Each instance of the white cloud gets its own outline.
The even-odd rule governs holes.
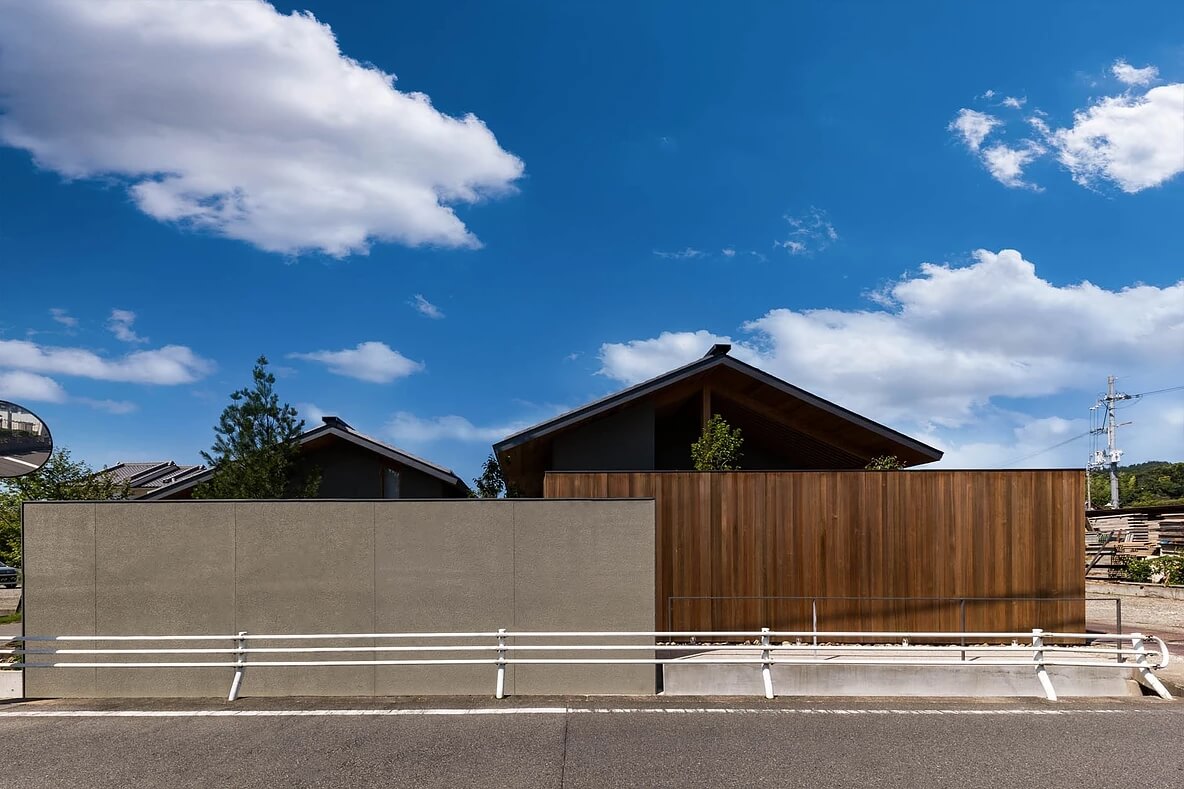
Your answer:
[[[1111,67],[1112,74],[1121,82],[1127,85],[1141,86],[1151,84],[1158,76],[1158,69],[1154,66],[1149,66],[1142,68],[1135,68],[1122,59],[1118,59]]]
[[[1017,145],[998,143],[983,148],[987,139],[1005,126],[998,118],[963,107],[949,127],[1000,183],[1013,188],[1037,188],[1023,178],[1024,169],[1034,161],[1051,152],[1077,183],[1091,188],[1101,182],[1111,182],[1129,194],[1160,185],[1184,171],[1184,82],[1154,87],[1139,95],[1129,92],[1099,99],[1087,108],[1075,112],[1072,126],[1055,129],[1042,111],[1034,110],[1026,122],[1040,134],[1043,143],[1025,138]],[[1121,60],[1112,69],[1117,77],[1130,86],[1144,85],[1154,80],[1158,73],[1154,66],[1136,70]],[[1004,98],[1003,104],[1018,109],[1027,99]]]
[[[397,91],[394,76],[343,55],[330,28],[307,13],[281,14],[262,0],[154,0],[42,0],[4,4],[0,31],[0,141],[31,153],[39,165],[69,178],[116,177],[126,179],[134,204],[155,219],[198,227],[278,253],[317,250],[336,256],[365,252],[373,241],[472,248],[480,244],[449,206],[507,192],[524,171],[521,160],[502,149],[486,125],[472,113],[458,118],[437,111],[425,93]]]
[[[785,219],[791,228],[788,239],[781,241],[774,241],[774,246],[784,248],[790,255],[801,255],[824,250],[839,237],[826,212],[812,206],[806,214],[799,216],[785,215]]]
[[[654,250],[653,254],[658,257],[666,259],[693,259],[702,257],[707,254],[700,250],[689,247],[687,247],[680,251],[669,252],[665,251]]]
[[[27,401],[60,403],[66,401],[67,397],[65,390],[55,381],[48,377],[22,371],[0,371],[0,398],[13,402]]]
[[[215,367],[214,363],[197,355],[189,347],[174,345],[163,346],[159,349],[136,351],[114,359],[103,357],[91,351],[79,348],[45,346],[22,340],[0,340],[0,366],[39,373],[62,374],[107,381],[169,385],[191,383],[212,372]]]
[[[1051,131],[1048,138],[1061,164],[1067,168],[1077,183],[1088,186],[1104,180],[1117,184],[1124,192],[1131,193],[1158,186],[1184,171],[1184,82],[1152,88],[1140,97],[1126,95],[1104,98],[1086,110],[1075,112],[1073,127]]]
[[[289,354],[288,358],[301,359],[323,363],[335,374],[375,383],[388,383],[400,378],[408,376],[424,369],[423,363],[411,360],[381,342],[369,341],[360,343],[356,348],[337,351],[321,351]]]
[[[963,107],[947,128],[959,135],[966,146],[972,151],[977,152],[991,131],[1002,124],[1000,120],[991,115]]]
[[[1026,97],[1018,97],[1007,96],[1002,101],[1000,105],[1014,109],[1021,109],[1027,101]]]
[[[995,397],[1028,398],[1046,396],[1077,387],[1092,391],[1115,365],[1159,381],[1163,370],[1184,369],[1184,281],[1168,287],[1139,285],[1112,291],[1087,282],[1058,286],[1038,277],[1034,266],[1014,250],[979,251],[967,267],[924,264],[917,275],[894,282],[880,294],[882,307],[864,310],[807,310],[775,309],[743,326],[753,339],[733,344],[733,355],[813,392],[876,419],[910,425],[956,427],[973,421],[981,408]],[[601,345],[602,374],[626,383],[641,381],[701,356],[714,343],[729,340],[702,329],[696,332],[664,332],[656,338]],[[1082,342],[1082,327],[1095,326],[1098,314],[1107,316],[1108,331],[1091,333],[1089,342]]]
[[[407,412],[397,412],[386,426],[386,432],[395,442],[408,446],[425,445],[440,441],[453,441],[471,443],[493,443],[534,423],[530,422],[511,423],[500,425],[478,426],[462,416],[450,415],[424,419]]]
[[[296,403],[296,408],[301,418],[305,420],[306,424],[305,429],[310,429],[321,425],[323,417],[330,413],[315,405],[314,403]]]
[[[446,316],[438,307],[430,302],[421,294],[416,294],[411,304],[418,312],[426,317],[433,319],[442,319]]]
[[[994,178],[1005,186],[1014,187],[1025,187],[1038,190],[1040,188],[1023,180],[1023,169],[1046,151],[1043,147],[1031,141],[1026,141],[1023,148],[1012,148],[1002,144],[993,145],[981,151],[982,161]]]
[[[724,256],[730,258],[736,256],[736,250],[732,248],[725,248],[720,251]]]
[[[70,316],[67,310],[63,308],[55,308],[50,308],[50,314],[53,320],[69,328],[76,328],[78,324],[77,318]]]
[[[127,414],[138,410],[138,406],[134,402],[105,399],[100,400],[96,399],[77,397],[72,400],[95,409],[105,411],[112,414],[119,415]]]
[[[131,311],[119,309],[113,309],[107,323],[107,327],[117,339],[123,342],[138,344],[147,342],[148,338],[139,336],[132,328],[137,315]]]

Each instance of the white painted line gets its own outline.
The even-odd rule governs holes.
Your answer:
[[[23,465],[33,469],[39,468],[39,465],[15,458],[7,456],[2,456],[0,460],[4,460]]]
[[[503,708],[354,709],[272,710],[21,710],[0,713],[0,718],[173,718],[196,717],[374,717],[429,716],[519,715],[608,714],[642,714],[823,715],[956,715],[1001,716],[1059,716],[1109,714],[1127,714],[1129,710],[1117,709],[1073,710],[1014,709],[961,710],[957,709],[842,709],[820,708],[698,708],[664,707],[624,708],[507,707]]]

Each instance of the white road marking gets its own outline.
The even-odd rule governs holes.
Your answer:
[[[506,707],[499,708],[357,709],[269,710],[62,710],[21,709],[0,712],[0,718],[87,718],[118,717],[129,718],[242,717],[361,717],[509,715],[612,714],[649,714],[820,715],[955,715],[988,716],[1058,716],[1112,714],[1128,714],[1130,710],[1116,709],[1068,710],[1020,709],[843,709],[821,708],[693,708],[671,707],[614,708],[568,707]]]
[[[15,458],[7,456],[1,456],[0,460],[4,460],[23,465],[33,469],[39,468],[38,464],[29,463],[29,462]]]

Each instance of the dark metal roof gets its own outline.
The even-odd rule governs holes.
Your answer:
[[[810,405],[834,415],[862,428],[908,447],[914,451],[935,461],[942,457],[942,451],[799,388],[746,363],[727,355],[730,346],[721,344],[714,347],[703,357],[666,373],[607,396],[511,435],[492,446],[499,453],[561,430],[622,405],[637,400],[677,382],[718,367],[733,369]]]
[[[326,437],[335,437],[376,453],[401,464],[417,470],[451,485],[468,490],[466,483],[451,470],[381,442],[354,429],[338,417],[326,417],[322,425],[302,433],[298,440],[301,446]],[[197,485],[213,476],[214,469],[206,469],[202,473],[187,477],[171,485],[150,492],[138,498],[144,500],[161,499]]]

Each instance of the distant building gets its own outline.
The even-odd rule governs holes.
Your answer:
[[[118,485],[129,484],[131,498],[139,498],[148,493],[179,483],[207,471],[204,465],[180,465],[172,461],[121,462],[103,469],[95,476],[106,476]]]
[[[338,417],[325,416],[322,425],[305,432],[297,439],[302,457],[320,471],[321,481],[316,497],[326,499],[422,499],[463,498],[469,496],[469,488],[453,471],[362,434]],[[213,469],[200,468],[195,472],[185,474],[169,483],[152,488],[135,497],[146,500],[191,499],[194,487],[212,477]]]
[[[0,429],[25,432],[35,436],[41,436],[47,432],[43,424],[37,417],[14,404],[4,401],[0,401]]]

